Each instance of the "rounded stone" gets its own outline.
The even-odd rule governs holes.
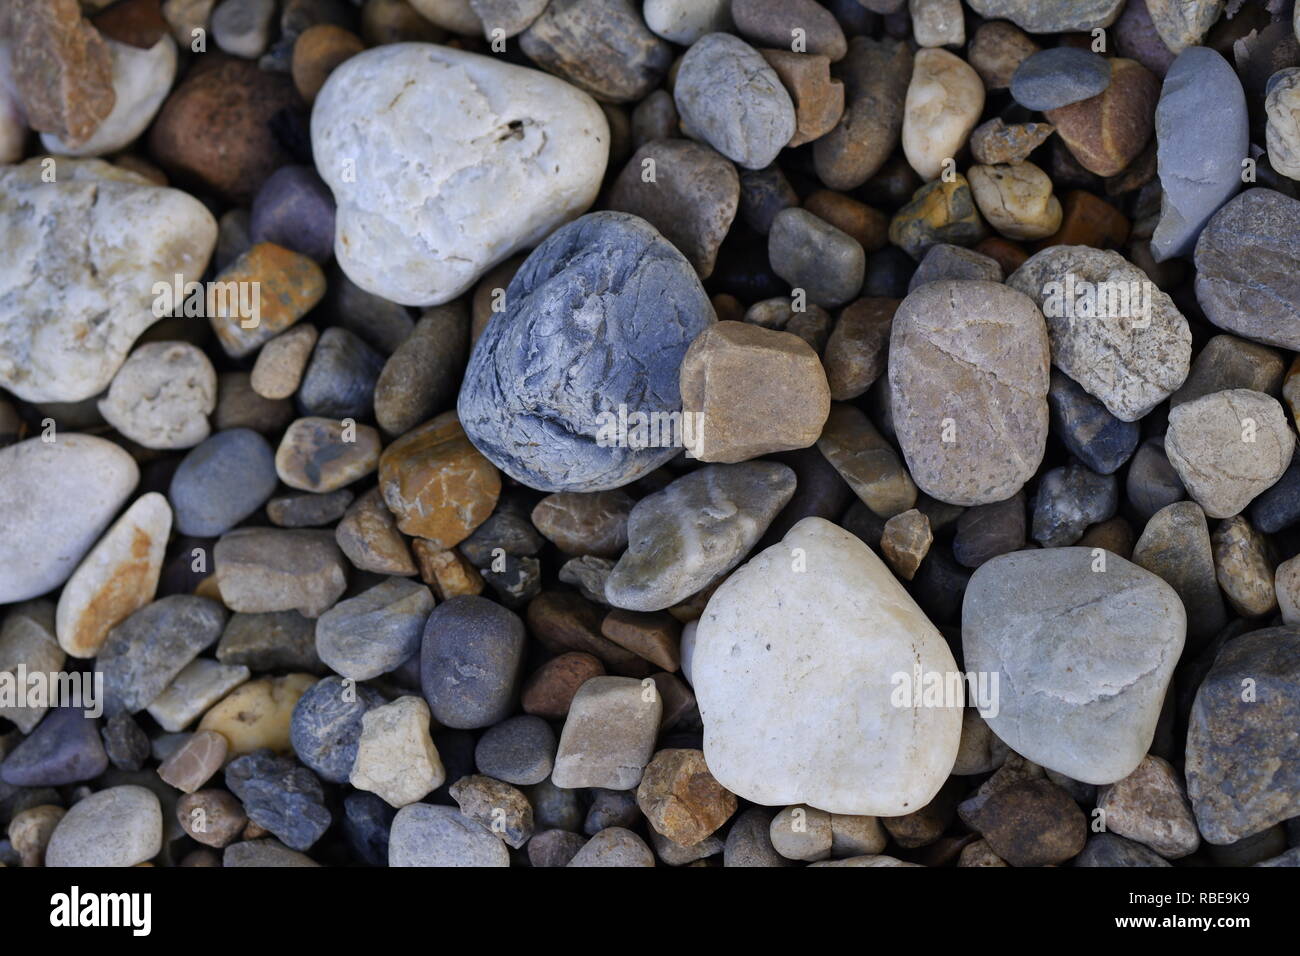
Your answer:
[[[482,773],[507,783],[521,786],[537,784],[550,777],[557,747],[556,737],[549,724],[538,716],[520,715],[503,721],[487,730],[480,738],[475,749],[475,764]]]
[[[224,534],[263,505],[275,490],[277,483],[275,457],[268,442],[258,433],[245,427],[215,433],[185,456],[173,477],[168,492],[168,497],[175,511],[176,527],[180,533],[197,537],[215,537]]]
[[[912,77],[908,85],[902,129],[902,145],[909,163],[924,182],[936,179],[944,169],[945,162],[953,162],[978,122],[984,106],[985,93],[983,83],[972,67],[954,54],[938,48],[925,48],[917,52],[914,59]]]
[[[1012,76],[1010,90],[1017,103],[1030,110],[1045,111],[1078,102],[1102,93],[1110,83],[1110,67],[1103,56],[1087,50],[1062,45],[1034,53],[1021,62]]]
[[[367,712],[383,704],[385,699],[376,691],[366,686],[356,686],[350,681],[332,676],[321,680],[305,691],[294,706],[290,727],[290,742],[294,753],[303,764],[329,782],[343,783],[348,780],[355,760],[362,730],[362,719]]]
[[[161,806],[157,797],[149,790],[141,786],[123,785],[102,790],[77,802],[60,821],[50,838],[45,857],[46,867],[131,867],[151,859],[162,849],[163,823]]]
[[[1053,183],[1048,175],[1032,163],[1021,162],[1013,165],[975,165],[968,170],[967,175],[975,201],[986,221],[1003,236],[1023,240],[1044,238],[1053,234],[1060,228],[1063,207],[1053,193]]]
[[[425,623],[434,606],[434,599],[427,587],[403,578],[390,578],[357,596],[338,603],[316,621],[316,647],[320,659],[338,674],[356,681],[369,680],[394,670],[419,651]]]
[[[732,24],[729,0],[645,0],[642,11],[646,24],[651,31],[671,42],[685,46],[689,46],[708,33],[727,30]]]
[[[805,290],[810,301],[828,308],[839,307],[856,298],[861,288],[866,265],[866,257],[862,246],[853,238],[825,221],[802,208],[789,208],[781,211],[773,218],[768,239],[769,258],[773,271],[795,288]]]
[[[319,262],[327,262],[333,251],[335,220],[334,202],[329,190],[313,168],[306,166],[284,166],[271,175],[262,186],[252,201],[249,232],[252,243],[271,242],[299,253]]]
[[[293,488],[322,494],[335,491],[358,480],[376,469],[380,458],[380,439],[378,431],[372,427],[354,422],[350,425],[329,418],[309,417],[295,420],[286,431],[274,458],[276,473],[285,484]]]
[[[447,727],[469,729],[491,726],[504,719],[512,710],[521,670],[525,641],[524,625],[518,616],[503,606],[478,596],[462,595],[450,599],[433,610],[426,622],[421,653],[421,681],[424,694],[434,718]]]
[[[191,448],[206,439],[210,432],[208,417],[216,408],[217,378],[211,362],[201,350],[186,342],[150,342],[137,348],[117,372],[105,398],[99,401],[98,407],[105,420],[126,437],[147,448],[156,449]]]
[[[417,803],[401,808],[394,817],[389,838],[388,866],[396,867],[509,866],[509,853],[504,843],[480,824],[466,817],[456,808]]]
[[[1151,138],[1157,98],[1160,94],[1160,84],[1152,73],[1135,61],[1111,56],[1108,61],[1111,79],[1105,90],[1096,96],[1046,111],[1046,120],[1055,125],[1058,134],[1073,156],[1087,171],[1107,177],[1119,174],[1135,160]]]

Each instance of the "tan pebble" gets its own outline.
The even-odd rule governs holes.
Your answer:
[[[314,326],[303,323],[295,326],[267,342],[260,350],[251,375],[250,384],[255,392],[267,399],[283,399],[291,397],[297,390],[319,334]]]
[[[217,731],[228,741],[228,753],[232,758],[264,747],[281,753],[290,749],[290,726],[293,710],[299,699],[318,679],[311,674],[293,673],[280,677],[258,679],[242,685],[225,697],[204,715],[197,729]]]
[[[211,778],[223,765],[228,751],[228,743],[221,733],[211,730],[201,730],[194,734],[179,748],[159,765],[158,774],[163,781],[185,793],[193,793]]]

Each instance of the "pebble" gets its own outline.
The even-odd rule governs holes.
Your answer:
[[[1147,755],[1130,775],[1099,790],[1097,805],[1108,831],[1144,845],[1166,859],[1178,859],[1196,852],[1201,843],[1190,804],[1178,773],[1166,760],[1154,755]]]
[[[1046,548],[1056,548],[1078,543],[1088,527],[1111,518],[1118,508],[1118,484],[1113,475],[1099,475],[1077,463],[1047,471],[1040,480],[1033,508],[1031,536]]]
[[[305,617],[316,618],[335,603],[345,590],[347,581],[346,563],[329,531],[257,527],[237,529],[222,536],[212,551],[222,602],[233,611],[253,613],[296,610]]]
[[[255,431],[245,428],[218,431],[188,453],[177,468],[168,490],[168,496],[175,511],[175,525],[180,533],[197,537],[216,537],[224,534],[259,509],[276,489],[277,481],[275,456],[268,442]]]
[[[205,440],[210,432],[208,417],[216,409],[217,377],[211,362],[201,350],[186,342],[150,342],[136,348],[115,375],[107,394],[97,406],[104,419],[126,438],[150,449],[174,449],[191,448]]]
[[[1159,180],[1162,188],[1160,218],[1151,241],[1153,255],[1158,261],[1191,254],[1211,217],[1242,187],[1242,160],[1248,156],[1249,124],[1245,95],[1240,81],[1230,64],[1212,48],[1195,46],[1180,53],[1165,77],[1155,115]]]
[[[632,0],[612,0],[606,3],[594,5],[577,2],[563,2],[548,5],[519,38],[520,49],[533,63],[575,85],[603,102],[622,103],[640,100],[661,83],[672,61],[672,48],[648,29]]]
[[[325,288],[325,277],[318,265],[306,257],[270,242],[262,242],[252,246],[219,274],[208,288],[206,311],[212,326],[226,353],[233,358],[244,357],[294,324],[322,299]],[[232,292],[223,304],[222,288],[257,289],[257,298],[245,304],[242,290],[238,297]],[[344,333],[344,330],[332,328],[325,333]],[[246,307],[256,310],[251,315],[243,311]],[[303,390],[304,402],[309,393]]]
[[[156,857],[162,849],[163,822],[160,802],[152,792],[140,786],[124,785],[101,790],[75,803],[55,826],[45,852],[45,867],[132,867]]]
[[[711,772],[723,787],[745,800],[770,805],[789,804],[794,798],[835,814],[896,815],[926,804],[945,780],[958,750],[961,710],[949,707],[895,707],[883,682],[863,680],[861,675],[912,671],[914,663],[926,671],[951,672],[956,667],[945,642],[880,559],[853,535],[819,518],[805,518],[783,539],[734,572],[709,600],[698,627],[691,668],[705,729],[704,752]],[[809,727],[853,725],[873,746],[842,746],[836,738],[804,732]],[[858,637],[865,627],[875,638],[865,645]],[[822,660],[835,660],[835,667],[817,667]],[[768,728],[762,736],[752,733],[755,726]]]
[[[1041,49],[1036,43],[1015,25],[1005,21],[993,21],[980,24],[973,35],[967,51],[968,61],[980,76],[987,90],[991,92],[1009,88],[1015,72],[1023,61]]]
[[[893,317],[899,303],[897,299],[869,297],[856,300],[842,310],[823,352],[822,359],[831,399],[837,402],[847,401],[864,394],[885,370],[888,339]],[[933,249],[957,248],[940,245]]]
[[[1162,703],[1184,641],[1187,619],[1177,593],[1159,577],[1113,554],[1102,554],[1104,573],[1093,572],[1099,558],[1091,549],[1066,547],[1007,554],[982,564],[971,579],[963,603],[962,642],[966,669],[1003,675],[998,714],[985,717],[992,729],[1010,748],[1047,768],[1087,783],[1110,784],[1132,773],[1150,747]],[[990,839],[999,856],[1016,863]]]
[[[303,693],[294,707],[290,727],[290,742],[294,753],[302,763],[328,782],[341,783],[348,780],[355,760],[362,732],[364,714],[384,704],[384,698],[372,688],[335,676],[329,676],[317,682]]]
[[[1023,162],[1013,165],[974,165],[966,172],[976,204],[987,222],[1001,234],[1010,238],[1023,240],[1044,238],[1055,233],[1061,225],[1062,206],[1053,193],[1053,184],[1048,175],[1032,163]]]
[[[963,821],[980,833],[997,856],[1013,866],[1041,866],[1061,863],[1082,851],[1087,837],[1087,822],[1082,812],[1066,792],[1046,779],[1032,779],[1017,782],[993,792],[977,810],[963,815]]]
[[[142,303],[155,301],[154,285],[161,276],[196,280],[206,267],[217,238],[216,221],[200,202],[181,191],[159,187],[138,175],[94,159],[59,159],[55,183],[44,182],[41,161],[34,157],[23,164],[0,167],[0,208],[12,246],[0,269],[0,337],[7,345],[0,359],[0,386],[28,402],[76,402],[102,393],[122,365],[133,343],[156,318]],[[71,234],[81,237],[75,244],[66,240]],[[94,271],[86,269],[87,260],[97,264]]]
[[[911,201],[896,213],[890,224],[889,239],[914,259],[920,260],[932,246],[941,243],[969,246],[984,238],[987,231],[978,211],[968,180],[959,173],[950,181],[940,179],[926,184],[916,191]],[[868,274],[862,291],[864,295],[901,295],[892,289],[875,288]],[[901,283],[906,289],[906,280],[911,274],[910,269]]]
[[[274,434],[285,428],[295,416],[294,404],[287,400],[268,400],[256,393],[251,386],[251,375],[247,372],[227,372],[218,376],[218,404],[212,419],[212,426],[219,431],[241,428],[249,428],[264,435]]]
[[[388,864],[389,832],[396,811],[375,794],[358,791],[345,796],[343,803],[344,810],[343,829],[345,838],[362,861],[372,866],[382,866]]]
[[[192,70],[173,88],[154,121],[147,139],[148,151],[173,180],[209,190],[238,205],[246,205],[274,170],[292,161],[291,154],[275,135],[273,118],[283,111],[300,109],[301,102],[288,75],[262,70],[248,59],[214,58],[208,69]],[[188,48],[193,38],[187,28],[177,41]],[[158,275],[171,276],[175,270],[160,270]]]
[[[281,481],[292,488],[317,493],[330,493],[352,483],[376,470],[380,457],[380,437],[377,430],[366,425],[320,417],[307,417],[295,420],[286,431],[274,456],[275,470]]]
[[[117,769],[129,771],[139,771],[150,754],[150,743],[148,737],[133,718],[125,712],[119,712],[108,719],[100,730],[103,745],[110,762]]]
[[[167,732],[180,732],[231,691],[248,680],[251,674],[247,666],[223,664],[207,658],[196,658],[184,667],[163,692],[156,697],[146,709],[152,718]]]
[[[672,615],[664,612],[641,613],[614,608],[601,622],[601,633],[610,640],[669,672],[678,670],[680,666],[679,648],[681,625]]]
[[[66,812],[62,807],[50,805],[38,805],[15,814],[9,824],[8,837],[13,849],[19,854],[23,868],[43,866],[47,847],[52,834]]]
[[[509,866],[509,853],[504,843],[479,824],[450,807],[416,803],[401,808],[394,817],[390,833],[388,863],[391,867]]]
[[[998,116],[976,127],[970,138],[971,153],[976,162],[988,165],[1021,163],[1056,130],[1050,123],[1036,122],[1008,124]]]
[[[891,334],[889,376],[894,426],[914,481],[928,495],[951,504],[974,505],[1001,501],[1016,493],[1039,468],[1047,436],[1048,344],[1040,313],[1028,296],[989,282],[951,280],[926,284],[908,295],[895,315]],[[988,330],[997,327],[996,345]]]
[[[316,647],[320,659],[338,674],[356,681],[365,681],[393,671],[419,650],[426,621],[434,606],[434,599],[427,587],[404,578],[391,577],[383,582],[352,598],[340,602],[319,617],[316,627]]]
[[[1165,454],[1163,438],[1152,438],[1140,445],[1132,459],[1126,479],[1126,499],[1139,517],[1147,520],[1158,511],[1167,505],[1183,499],[1186,493],[1180,478]]]
[[[317,342],[297,393],[299,409],[308,414],[341,419],[370,418],[373,408],[373,398],[377,380],[384,365],[384,358],[354,333],[339,327],[331,327],[324,331]]]
[[[1191,371],[1181,387],[1169,398],[1171,408],[1211,393],[1233,388],[1242,388],[1277,396],[1281,389],[1285,367],[1282,357],[1276,350],[1228,335],[1217,335],[1210,339],[1198,353],[1192,364]]]
[[[1047,2],[1040,0],[968,0],[969,5],[978,14],[987,19],[1008,19],[1029,33],[1055,33],[1088,32],[1097,27],[1107,28],[1116,20],[1124,0],[1072,0],[1067,4]]]
[[[1275,587],[1276,597],[1283,623],[1287,625],[1300,625],[1300,562],[1294,557],[1277,565],[1275,572]]]
[[[1189,639],[1194,646],[1202,645],[1222,629],[1227,622],[1223,597],[1218,587],[1211,540],[1205,514],[1194,501],[1178,501],[1162,508],[1151,517],[1136,544],[1132,556],[1135,563],[1165,580],[1178,594],[1187,612]]]
[[[232,844],[224,849],[221,865],[225,867],[315,867],[320,865],[304,854],[289,849],[275,839],[254,839]]]
[[[720,828],[736,812],[737,798],[721,786],[708,770],[702,750],[694,749],[664,749],[657,753],[646,767],[636,793],[637,804],[654,831],[676,844],[689,847],[701,844]]]
[[[789,48],[796,29],[801,30],[807,53],[824,55],[833,61],[842,60],[848,47],[843,32],[832,13],[812,0],[733,0],[731,14],[740,34],[759,46],[777,48]]]
[[[1165,867],[1170,865],[1161,857],[1145,847],[1115,834],[1104,832],[1091,834],[1084,849],[1074,860],[1072,866],[1079,867]]]
[[[809,301],[830,308],[841,306],[856,298],[862,286],[866,259],[864,251],[855,239],[804,209],[793,208],[782,210],[773,218],[768,239],[768,251],[773,271],[796,288],[805,290]]]
[[[1156,31],[1168,49],[1175,54],[1181,54],[1186,48],[1200,44],[1203,38],[1223,12],[1224,4],[1221,0],[1192,0],[1186,3],[1179,0],[1145,0],[1146,9]]]
[[[295,706],[304,693],[317,682],[315,677],[305,673],[291,673],[284,676],[259,678],[240,685],[205,713],[198,726],[198,731],[211,730],[219,732],[228,742],[231,755],[247,754],[265,748],[278,752],[289,752],[291,722]]]
[[[946,161],[953,161],[979,121],[985,101],[984,86],[979,76],[968,63],[946,50],[925,47],[915,53],[912,77],[907,89],[901,139],[906,158],[921,179],[928,182],[937,178],[944,169]]]
[[[45,717],[0,763],[0,782],[17,787],[51,787],[95,779],[108,769],[109,763],[98,729],[98,720],[85,716],[81,707],[51,707]]]
[[[591,792],[591,804],[584,819],[582,830],[589,835],[594,835],[611,826],[628,827],[636,827],[643,818],[634,792],[594,788]]]
[[[1269,163],[1275,171],[1290,179],[1300,179],[1300,69],[1290,67],[1279,71],[1269,79],[1265,104],[1267,117],[1266,140]]]
[[[482,825],[508,845],[516,849],[523,848],[533,833],[533,814],[531,806],[523,793],[516,788],[487,776],[476,774],[463,777],[450,786],[449,792],[466,817]]]
[[[666,139],[647,142],[639,147],[612,185],[607,200],[610,209],[638,216],[660,231],[664,237],[685,255],[703,280],[712,274],[720,247],[736,215],[740,199],[740,180],[732,163],[710,147],[684,140]]]
[[[309,103],[313,103],[330,74],[342,64],[365,49],[365,45],[360,38],[348,30],[331,23],[316,23],[304,30],[293,42],[291,62],[291,73],[295,87],[304,100]]]
[[[273,525],[286,528],[309,528],[333,524],[343,517],[355,498],[351,490],[342,489],[326,494],[290,494],[274,497],[267,502],[266,513]]]
[[[541,783],[549,778],[553,767],[557,744],[556,737],[549,724],[538,716],[518,715],[507,719],[491,727],[480,737],[475,749],[475,762],[479,770],[495,779],[518,786],[528,786]]]
[[[787,861],[775,850],[770,836],[771,810],[764,807],[752,807],[741,812],[734,820],[728,832],[724,848],[724,866],[747,867],[779,867],[788,865]]]
[[[151,491],[137,499],[110,528],[84,559],[64,586],[58,601],[55,623],[59,645],[72,657],[87,658],[96,654],[112,628],[151,600],[156,590],[173,515],[164,496]]]
[[[614,790],[633,790],[640,784],[645,766],[651,759],[662,713],[662,702],[657,692],[635,679],[626,677],[600,676],[586,681],[572,699],[560,738],[551,779],[556,786],[567,788],[598,787]]]
[[[560,654],[544,664],[530,675],[524,683],[521,695],[521,705],[525,713],[553,720],[562,720],[566,717],[574,697],[580,687],[592,678],[604,675],[605,669],[600,659],[588,653],[576,651]]]
[[[1101,94],[1111,83],[1111,69],[1106,59],[1097,53],[1069,46],[1061,46],[1033,53],[1021,62],[1011,79],[1010,90],[1017,103],[1030,110],[1046,111],[1076,103]]]
[[[916,509],[911,509],[888,519],[885,523],[881,544],[881,552],[894,571],[905,580],[912,580],[917,570],[932,545],[934,538],[928,517]]]
[[[1140,428],[1136,423],[1122,421],[1111,414],[1101,402],[1068,377],[1054,370],[1051,375],[1048,398],[1053,433],[1060,437],[1067,450],[1078,458],[1091,471],[1100,475],[1112,475],[1133,456],[1140,440]]]
[[[1269,396],[1246,389],[1226,389],[1180,405],[1170,412],[1165,451],[1188,491],[1211,518],[1227,518],[1242,512],[1255,497],[1278,481],[1289,466],[1296,441],[1279,402]]]
[[[598,211],[560,228],[531,254],[508,287],[506,311],[495,315],[472,353],[457,408],[470,441],[510,477],[541,491],[599,491],[621,486],[650,473],[676,455],[677,447],[622,447],[639,444],[638,413],[648,424],[650,412],[668,415],[681,409],[677,371],[688,346],[713,320],[713,310],[692,266],[657,231],[635,216]],[[653,281],[658,291],[652,303],[638,295],[643,281]],[[626,440],[618,443],[619,422],[631,422]],[[593,342],[592,329],[604,327],[602,338]],[[503,391],[502,382],[525,384]]]
[[[1039,251],[1006,280],[1009,286],[1033,299],[1046,318],[1053,364],[1098,399],[1121,421],[1137,421],[1171,395],[1187,378],[1191,357],[1191,334],[1186,320],[1168,295],[1154,286],[1140,269],[1115,252],[1062,244]]]
[[[332,817],[324,802],[324,789],[316,775],[290,758],[276,756],[267,750],[258,750],[233,759],[225,768],[225,784],[242,802],[250,822],[271,833],[289,847],[300,851],[307,850],[320,839],[332,822]]]
[[[1026,513],[1024,493],[1019,493],[1003,501],[985,504],[966,509],[959,518],[953,542],[953,555],[958,562],[968,568],[977,568],[994,557],[1023,549],[1026,539]]]
[[[314,169],[308,166],[290,165],[276,170],[264,183],[252,201],[249,231],[251,243],[273,243],[321,263],[326,262],[333,253],[335,217],[333,197]]]
[[[769,829],[772,846],[785,859],[807,862],[813,862],[829,858],[833,843],[832,814],[809,806],[800,805],[783,808],[772,820]]]
[[[1300,312],[1294,304],[1296,293],[1294,267],[1300,256],[1296,236],[1300,234],[1300,202],[1271,189],[1253,188],[1230,200],[1210,219],[1195,247],[1196,297],[1208,320],[1219,328],[1274,347],[1300,351]]]
[[[797,133],[795,104],[774,70],[757,50],[732,34],[711,32],[694,43],[681,60],[672,93],[685,132],[702,139],[724,156],[743,167],[760,170],[770,164]]]
[[[359,570],[388,575],[410,575],[416,573],[417,567],[407,542],[398,529],[395,517],[385,504],[380,488],[374,488],[362,495],[349,508],[335,530],[334,537],[339,548],[351,563]],[[422,539],[416,539],[417,546]]]
[[[835,403],[816,447],[825,459],[874,515],[886,519],[906,511],[915,505],[917,498],[916,487],[894,448],[877,430],[869,418],[857,407],[842,403]]]
[[[403,696],[389,703],[375,707],[364,714],[355,757],[348,780],[353,787],[376,794],[392,807],[399,808],[415,803],[445,783],[447,775],[437,749],[430,735],[430,711],[424,699],[414,696]]]
[[[210,25],[214,41],[221,50],[232,55],[248,59],[256,59],[265,51],[269,41],[272,21],[275,15],[277,5],[275,0],[221,0],[212,13]]]
[[[759,52],[777,74],[792,99],[796,114],[796,132],[787,146],[792,148],[815,141],[835,127],[844,112],[844,88],[842,82],[831,77],[829,60],[823,55],[764,49]]]
[[[646,24],[650,30],[667,40],[680,45],[689,46],[708,33],[727,30],[732,24],[729,0],[645,0],[642,11]]]
[[[484,598],[472,596],[457,596],[439,605],[427,619],[421,653],[421,679],[425,698],[435,719],[447,727],[470,729],[489,726],[498,723],[510,714],[519,680],[525,641],[523,622],[511,611]]]
[[[469,316],[463,305],[450,304],[425,311],[406,340],[387,358],[374,387],[374,416],[380,427],[390,435],[402,435],[446,409],[454,399],[456,382],[463,371],[469,352]]]
[[[807,447],[817,440],[829,409],[830,399],[825,373],[815,351],[793,334],[728,320],[711,326],[697,337],[683,358],[680,373],[683,412],[693,416],[691,436],[682,435],[692,456],[704,461],[732,463],[783,450]],[[780,429],[772,428],[780,408]]]
[[[847,190],[859,187],[879,171],[899,143],[903,124],[905,99],[913,69],[913,54],[906,43],[896,39],[856,36],[850,41],[845,59],[837,65],[838,77],[844,84],[845,109],[836,127],[813,143],[814,164],[819,179],[830,189]]]
[[[1220,587],[1237,613],[1244,618],[1260,618],[1275,614],[1278,610],[1274,578],[1275,560],[1271,554],[1272,548],[1260,533],[1242,515],[1236,515],[1220,523],[1211,538],[1217,577]]]
[[[315,650],[314,622],[293,611],[254,614],[242,613],[232,614],[216,650],[216,656],[221,663],[235,666],[244,665],[255,671],[324,671]]]
[[[1109,85],[1098,96],[1045,111],[1046,120],[1053,124],[1072,155],[1085,169],[1100,176],[1113,176],[1121,172],[1135,160],[1152,137],[1154,117],[1160,86],[1155,76],[1136,61],[1111,56]]]
[[[538,502],[531,514],[531,522],[538,531],[565,553],[611,558],[619,556],[627,546],[627,521],[635,500],[622,490],[590,493],[563,492],[549,495]]]
[[[312,145],[317,168],[337,202],[335,254],[347,277],[366,291],[405,305],[438,305],[456,298],[490,267],[536,242],[592,204],[603,175],[609,147],[608,125],[593,99],[565,82],[488,57],[441,46],[399,43],[371,49],[352,57],[335,70],[318,95],[312,113]],[[350,166],[367,171],[363,176],[349,175]],[[486,209],[502,209],[502,215],[483,215]]]
[[[242,805],[234,796],[224,790],[206,789],[183,795],[177,801],[175,814],[186,834],[198,842],[207,846],[221,848],[233,843],[243,831],[248,821]]]
[[[228,745],[223,735],[213,731],[201,731],[189,736],[185,743],[160,764],[158,771],[159,776],[164,782],[186,794],[195,792],[207,782],[222,766],[227,755]]]
[[[1224,645],[1197,692],[1190,715],[1186,754],[1187,790],[1202,838],[1213,845],[1229,844],[1292,817],[1300,811],[1296,775],[1299,765],[1294,732],[1299,704],[1296,664],[1300,638],[1294,628],[1266,628],[1235,638]],[[1243,688],[1253,687],[1252,702],[1243,703]]]

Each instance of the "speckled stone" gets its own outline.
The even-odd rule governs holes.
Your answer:
[[[377,430],[367,425],[320,417],[307,417],[295,420],[286,431],[275,454],[275,470],[281,481],[292,488],[319,493],[333,492],[365,476],[377,468],[380,456],[380,437]]]
[[[513,706],[521,669],[525,638],[523,623],[513,612],[484,598],[472,596],[457,596],[434,608],[426,623],[421,654],[421,678],[424,695],[435,719],[445,726],[466,729],[491,726],[508,716]]]
[[[383,697],[376,691],[364,685],[360,686],[335,675],[321,680],[304,692],[294,707],[290,729],[290,741],[294,752],[302,763],[329,782],[340,783],[348,781],[355,760],[365,713],[385,703]]]
[[[289,847],[300,851],[309,849],[329,828],[333,817],[324,802],[324,788],[316,775],[290,758],[278,757],[265,749],[235,758],[225,768],[225,781],[228,788],[241,800],[250,821],[281,840]]]

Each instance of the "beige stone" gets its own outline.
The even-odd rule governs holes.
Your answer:
[[[1053,184],[1048,175],[1032,163],[1023,162],[1013,165],[977,165],[970,168],[967,174],[976,203],[985,219],[994,229],[1008,238],[1025,240],[1044,238],[1053,234],[1060,228],[1063,207],[1053,193]]]
[[[282,399],[291,397],[297,390],[318,337],[318,332],[314,326],[304,323],[293,327],[267,342],[259,352],[251,374],[251,386],[255,392],[267,399]]]
[[[217,731],[229,742],[229,756],[238,756],[264,747],[279,752],[290,750],[290,727],[293,711],[299,699],[318,680],[315,676],[303,673],[292,673],[284,676],[261,678],[239,686],[208,711],[200,722],[198,729]]]
[[[881,543],[881,552],[898,576],[911,581],[934,540],[928,516],[915,509],[911,509],[886,520]]]
[[[985,90],[979,75],[966,62],[946,50],[927,48],[916,52],[911,80],[907,91],[902,131],[902,144],[907,160],[924,182],[936,179],[944,169],[945,161],[953,162],[978,121],[984,106]]]
[[[362,719],[362,731],[349,781],[356,788],[377,794],[391,806],[399,808],[420,800],[445,781],[446,773],[430,733],[430,710],[422,697],[405,696],[366,712]]]
[[[817,444],[823,456],[835,468],[863,502],[879,517],[887,519],[911,509],[916,503],[917,489],[898,455],[860,408],[835,402]]]
[[[356,481],[377,469],[381,448],[379,430],[367,425],[319,417],[306,417],[294,421],[285,432],[275,455],[275,468],[282,482],[295,489],[319,493],[329,493]]]
[[[1168,860],[1187,856],[1198,849],[1201,841],[1191,806],[1178,773],[1168,762],[1158,756],[1147,754],[1132,773],[1120,780],[1099,790],[1097,804],[1107,831],[1143,844]]]

